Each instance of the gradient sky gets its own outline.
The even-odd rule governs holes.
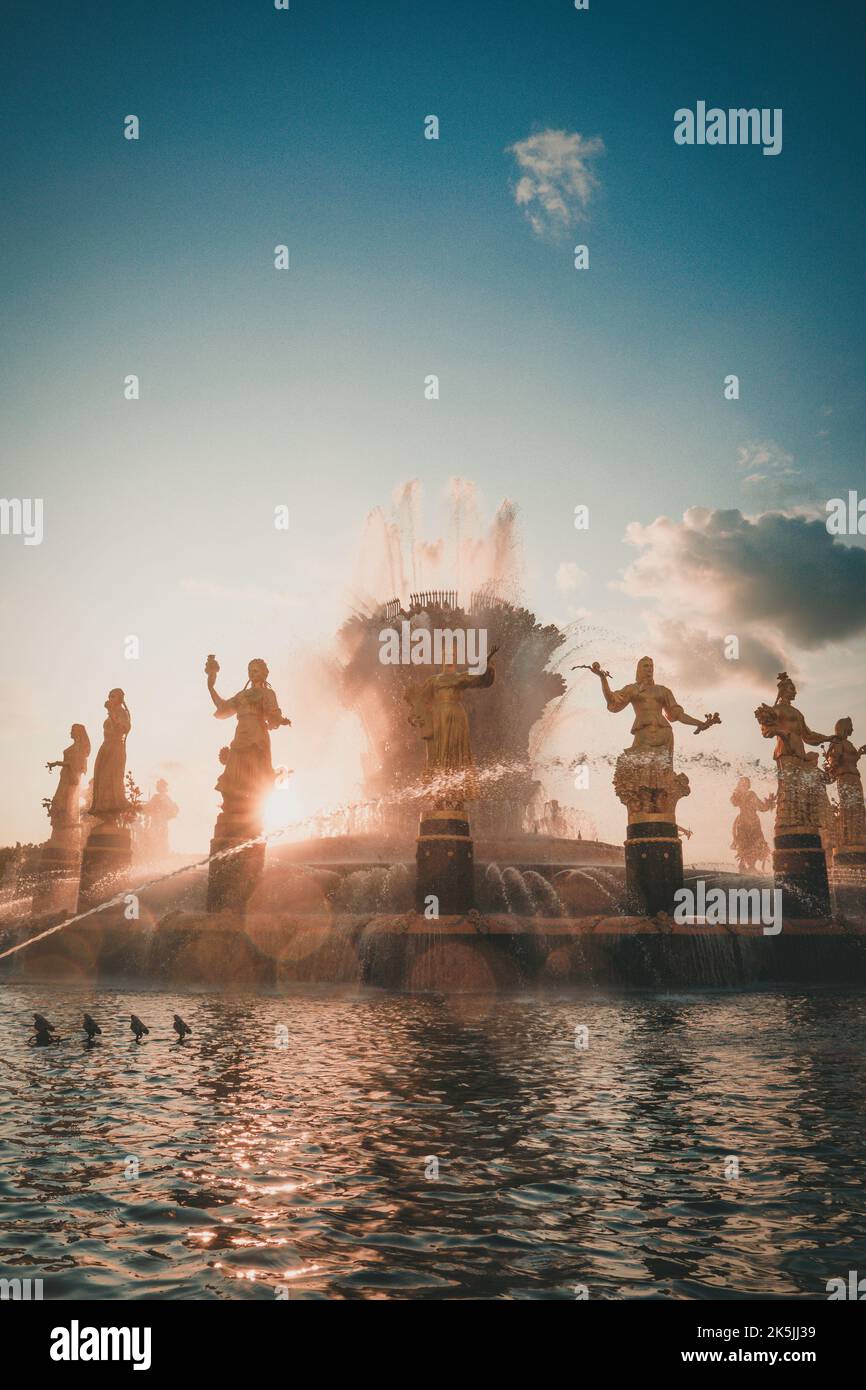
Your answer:
[[[474,479],[487,520],[505,495],[519,507],[525,601],[545,621],[592,623],[599,656],[623,685],[662,617],[696,626],[669,584],[621,579],[642,548],[624,543],[626,528],[695,507],[823,516],[825,499],[866,487],[863,465],[862,228],[860,7],[592,3],[584,13],[562,0],[363,4],[297,0],[283,13],[265,3],[156,3],[143,6],[11,7],[0,97],[5,139],[2,496],[44,498],[44,544],[0,536],[1,843],[46,835],[41,800],[56,784],[43,765],[63,749],[71,721],[86,723],[96,750],[107,689],[123,685],[133,714],[127,764],[147,791],[163,773],[181,807],[173,841],[189,851],[206,845],[215,809],[216,752],[227,731],[211,719],[202,669],[208,651],[219,655],[224,695],[241,687],[248,658],[263,654],[294,728],[275,739],[274,758],[296,768],[297,805],[308,811],[357,790],[359,741],[351,720],[304,723],[335,633],[360,585],[357,551],[366,515],[410,477],[422,480],[430,535],[447,534],[448,479]],[[845,556],[837,586],[822,593],[790,567],[790,609],[817,597],[849,615],[828,645],[806,624],[767,622],[772,651],[755,672],[698,672],[656,647],[657,671],[697,715],[718,707],[726,722],[701,745],[731,760],[770,757],[751,716],[776,652],[802,677],[801,704],[814,725],[851,713],[859,741],[866,740],[863,668],[866,599]],[[515,199],[515,143],[549,130],[602,139],[597,193],[566,228],[536,232]],[[783,152],[674,145],[673,111],[696,103],[783,108]],[[557,754],[625,747],[627,720],[611,721],[588,677],[575,680]],[[685,816],[697,858],[726,859],[731,812],[717,819],[724,775],[695,780]],[[604,778],[588,808],[604,838],[620,840],[625,817]],[[591,270],[573,270],[574,243],[590,245]],[[590,505],[590,531],[574,532],[574,504]],[[290,532],[274,531],[273,507],[290,505]],[[291,270],[274,271],[273,247],[290,245]],[[741,400],[723,400],[725,374],[739,374]],[[123,399],[125,374],[140,375],[141,400]],[[731,630],[726,613],[697,626],[713,635]],[[124,661],[125,635],[141,638],[141,659]],[[141,139],[123,139],[123,118],[139,115]],[[426,374],[439,374],[441,399],[424,400]],[[440,118],[440,140],[423,139],[424,116]],[[736,598],[746,615],[761,598],[746,587]]]

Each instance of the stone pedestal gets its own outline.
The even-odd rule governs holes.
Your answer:
[[[631,914],[653,916],[661,912],[673,917],[675,905],[674,895],[683,885],[683,855],[676,822],[676,807],[678,800],[690,794],[688,777],[674,771],[671,754],[665,749],[630,749],[619,755],[614,774],[614,788],[618,798],[628,808],[628,827],[625,845],[626,891],[628,910]]]
[[[797,832],[776,833],[774,837],[773,865],[776,887],[782,891],[783,914],[785,918],[825,918],[831,916],[831,903],[826,854],[820,832],[804,830]]]
[[[253,843],[262,832],[260,822],[223,812],[218,816],[211,844],[206,908],[210,912],[228,911],[243,912],[263,872],[265,859],[265,843]]]
[[[773,863],[776,887],[782,891],[783,913],[786,918],[828,918],[831,914],[831,900],[827,866],[827,853],[822,836],[828,803],[826,784],[813,756],[802,758],[784,755],[777,758],[777,795]]]
[[[81,857],[77,842],[78,837],[76,832],[74,844],[59,842],[52,837],[42,848],[36,870],[31,912],[35,915],[65,911],[75,912],[78,903]]]
[[[110,821],[98,822],[89,835],[82,854],[78,910],[84,911],[117,894],[123,886],[123,876],[132,863],[132,846],[130,829],[121,823]]]
[[[683,886],[683,860],[681,844],[675,821],[632,822],[628,827],[625,848],[627,910],[630,915],[653,916],[660,912],[673,916],[675,892]]]
[[[468,818],[464,811],[446,808],[426,812],[421,815],[416,854],[416,909],[423,914],[430,896],[437,898],[439,916],[461,915],[474,907],[474,851]]]

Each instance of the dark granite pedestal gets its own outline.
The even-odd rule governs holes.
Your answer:
[[[651,820],[629,823],[625,845],[627,911],[636,915],[653,916],[661,911],[673,917],[674,905],[674,893],[683,886],[683,860],[681,844],[676,823],[664,820]]]
[[[819,833],[805,831],[779,834],[774,837],[773,863],[776,887],[782,890],[784,918],[816,919],[830,918],[832,909],[825,851]]]
[[[416,910],[421,914],[430,908],[429,898],[436,898],[436,916],[462,914],[474,907],[474,853],[468,818],[462,811],[444,809],[424,813],[421,818],[416,853]]]

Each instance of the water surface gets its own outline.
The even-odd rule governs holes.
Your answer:
[[[858,1268],[866,1276],[864,994],[855,992],[458,998],[304,992],[286,997],[225,997],[6,983],[0,994],[0,1275],[43,1278],[45,1298],[269,1298],[286,1288],[291,1298],[574,1298],[584,1285],[590,1298],[826,1297],[826,1280]],[[55,1048],[26,1045],[33,1010],[46,1014],[64,1038]],[[78,1029],[86,1008],[104,1028],[97,1047],[86,1049]],[[152,1030],[139,1047],[127,1027],[134,1010]],[[182,1046],[170,1031],[175,1011],[195,1030]],[[588,1028],[588,1048],[576,1048],[579,1028]]]

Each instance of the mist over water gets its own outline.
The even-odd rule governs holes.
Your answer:
[[[0,1115],[4,1140],[0,1195],[13,1212],[0,1233],[0,1277],[43,1277],[46,1298],[272,1298],[280,1285],[294,1298],[572,1298],[583,1283],[591,1298],[826,1297],[826,1280],[866,1266],[863,1135],[866,1106],[866,1014],[861,996],[841,991],[730,994],[452,998],[306,992],[279,999],[9,985],[0,997]],[[27,1046],[32,1012],[45,1011],[64,1039],[56,1048]],[[86,1050],[79,1027],[86,1008],[103,1026],[98,1046]],[[175,1011],[193,1027],[192,1037],[179,1046],[170,1030]],[[133,1011],[152,1029],[139,1047],[127,1029]],[[741,1177],[725,1181],[726,1156],[738,1156]],[[576,1027],[589,1028],[589,1049],[575,1049]],[[139,1159],[139,1178],[123,1177],[128,1156]],[[424,1178],[429,1156],[439,1159],[439,1180]],[[287,1048],[275,1046],[277,1027],[287,1029]]]

